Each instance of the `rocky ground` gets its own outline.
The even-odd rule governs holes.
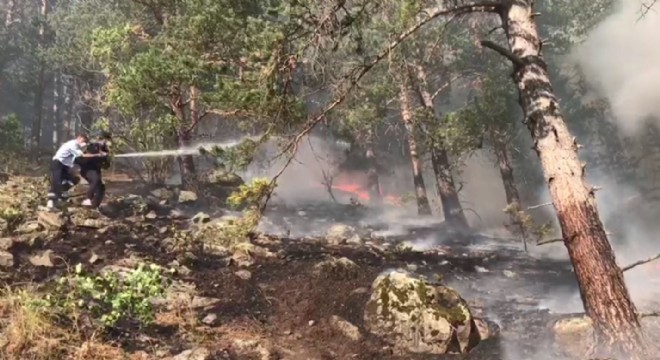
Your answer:
[[[575,289],[570,266],[565,262],[535,259],[519,250],[519,245],[477,236],[460,236],[438,226],[416,224],[400,227],[361,221],[366,215],[359,209],[339,205],[315,206],[294,210],[273,211],[265,227],[283,229],[294,221],[308,223],[329,213],[340,214],[321,221],[328,223],[324,236],[301,237],[249,234],[238,242],[232,238],[236,219],[228,217],[226,210],[211,208],[212,198],[191,193],[175,193],[165,189],[137,190],[129,183],[109,183],[108,204],[100,213],[73,206],[62,216],[37,210],[45,190],[43,178],[5,178],[0,188],[5,238],[0,239],[0,280],[6,289],[0,299],[0,346],[4,358],[11,359],[301,359],[438,359],[437,353],[471,351],[466,355],[440,355],[447,358],[490,359],[560,359],[565,348],[560,349],[553,340],[552,325],[560,316],[538,305],[551,293]],[[149,300],[155,316],[152,322],[119,321],[111,326],[100,326],[92,310],[108,293],[88,298],[85,306],[73,312],[54,312],[51,305],[42,305],[58,293],[58,280],[75,278],[77,263],[85,275],[79,285],[108,272],[124,276],[143,264],[156,264],[167,270],[162,276],[166,279],[165,293]],[[428,240],[420,250],[411,240],[420,236]],[[354,221],[356,227],[333,224],[337,220]],[[428,241],[433,234],[442,241]],[[580,323],[572,331],[582,331]]]

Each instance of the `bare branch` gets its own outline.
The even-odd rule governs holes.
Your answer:
[[[516,55],[509,50],[489,40],[483,40],[479,43],[484,47],[489,48],[493,50],[510,60],[516,67],[521,67],[525,65],[521,58]]]
[[[632,269],[638,266],[646,264],[655,260],[660,259],[660,254],[658,254],[654,256],[647,259],[638,261],[622,268],[620,269],[624,272]]]
[[[649,312],[647,313],[637,313],[638,317],[640,320],[647,317],[660,317],[660,312]]]
[[[530,206],[527,207],[527,210],[532,210],[547,206],[550,206],[554,204],[551,202],[546,202],[541,204]]]
[[[552,243],[563,242],[563,238],[553,238],[555,239],[550,239],[539,241],[535,244],[538,246],[544,245]]]
[[[416,23],[398,36],[370,61],[361,67],[356,69],[344,77],[343,84],[348,83],[348,86],[336,96],[334,100],[319,114],[309,120],[303,128],[283,150],[279,156],[287,152],[291,152],[289,156],[282,167],[271,180],[271,193],[268,194],[260,210],[263,212],[272,194],[272,189],[274,189],[276,182],[293,160],[300,141],[308,134],[320,123],[326,118],[327,114],[343,102],[351,91],[355,88],[358,82],[374,67],[384,59],[405,40],[418,31],[422,27],[438,17],[445,16],[451,16],[455,17],[478,12],[497,13],[501,8],[501,3],[497,2],[484,2],[448,8],[436,7],[421,11],[427,16],[422,18]]]

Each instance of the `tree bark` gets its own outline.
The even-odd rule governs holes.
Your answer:
[[[40,59],[38,64],[37,79],[34,102],[34,117],[32,121],[31,132],[31,145],[33,154],[37,157],[41,141],[41,137],[43,118],[43,100],[45,93],[46,84],[45,69],[45,65],[44,61]],[[38,32],[39,46],[43,48],[46,44],[46,21],[48,14],[48,0],[40,0],[40,7],[39,9],[40,15],[39,19],[40,23]]]
[[[431,158],[432,166],[436,179],[436,185],[438,194],[440,198],[445,221],[452,226],[461,229],[465,229],[470,228],[460,202],[451,170],[451,165],[447,151],[441,141],[434,141],[431,145]],[[418,83],[416,88],[420,101],[428,113],[433,116],[440,124],[441,120],[436,114],[432,96],[429,90],[426,72],[423,66],[418,65],[416,75]]]
[[[511,53],[507,55],[514,64],[513,79],[519,90],[520,102],[525,115],[525,119],[534,141],[534,148],[540,160],[561,228],[564,242],[573,265],[586,313],[593,321],[598,337],[615,356],[623,355],[628,359],[644,359],[651,354],[649,344],[641,328],[635,307],[625,285],[622,270],[617,266],[614,253],[609,243],[596,207],[594,189],[585,181],[585,168],[578,158],[578,148],[565,123],[549,78],[546,63],[541,54],[541,43],[534,18],[532,0],[513,0],[500,13]]]
[[[198,97],[198,90],[192,85],[189,90],[189,114],[187,115],[184,108],[186,106],[181,104],[180,98],[172,103],[172,109],[180,121],[179,128],[177,132],[177,143],[180,148],[186,148],[190,147],[192,138],[192,132],[199,120],[199,113],[197,97]],[[193,155],[183,155],[178,157],[181,177],[181,188],[188,190],[193,190],[196,184],[195,177],[195,167]]]
[[[430,215],[432,214],[423,177],[421,161],[419,157],[417,142],[415,136],[415,127],[412,110],[412,103],[407,85],[402,80],[400,87],[399,97],[401,109],[401,117],[406,130],[406,134],[411,161],[412,172],[418,211],[418,215]]]
[[[506,143],[496,142],[494,148],[498,161],[498,165],[503,183],[504,187],[506,200],[507,204],[520,204],[520,198],[518,190],[515,184],[513,169]]]
[[[379,171],[378,160],[373,145],[373,132],[371,129],[367,135],[365,155],[368,164],[367,177],[367,188],[369,195],[369,200],[372,205],[380,205],[382,202],[382,196],[379,179]]]
[[[63,102],[64,103],[62,94],[63,90],[62,79],[61,74],[58,73],[54,75],[53,86],[53,123],[54,121],[52,138],[54,147],[57,147],[57,144],[62,142],[62,132],[63,128],[62,113]]]

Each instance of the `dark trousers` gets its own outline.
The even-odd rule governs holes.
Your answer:
[[[105,193],[105,186],[102,179],[101,169],[95,168],[85,168],[84,166],[81,170],[81,175],[88,183],[87,198],[91,200],[93,207],[98,207],[101,203],[104,197]]]
[[[48,198],[52,200],[60,200],[62,197],[62,192],[65,191],[65,187],[64,182],[69,181],[75,183],[77,182],[75,178],[72,173],[72,168],[66,166],[56,159],[51,162],[51,184],[49,193]]]

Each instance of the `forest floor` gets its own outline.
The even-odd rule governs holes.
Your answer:
[[[202,251],[193,255],[172,245],[173,229],[186,227],[190,220],[186,217],[208,207],[195,205],[179,209],[180,216],[153,213],[128,215],[104,210],[105,215],[85,214],[90,220],[62,229],[48,229],[37,213],[27,213],[19,230],[1,243],[13,259],[4,259],[0,282],[6,289],[0,300],[0,359],[292,359],[452,359],[560,359],[559,349],[554,344],[550,326],[561,314],[552,313],[542,305],[567,294],[578,294],[569,262],[531,257],[521,250],[520,244],[473,235],[465,236],[451,235],[439,225],[410,226],[395,236],[375,239],[359,244],[332,245],[316,234],[301,238],[266,235],[255,236],[251,242],[262,251],[247,254],[248,262],[229,254]],[[444,357],[396,353],[391,346],[365,331],[363,315],[372,282],[381,272],[399,268],[431,276],[441,276],[443,282],[455,288],[470,304],[473,313],[495,321],[501,328],[500,337],[482,343],[468,355]],[[96,274],[107,268],[131,269],[140,263],[154,263],[177,271],[167,276],[171,281],[167,298],[156,305],[155,322],[146,326],[123,324],[104,330],[91,326],[78,326],[48,317],[40,317],[24,297],[48,295],[53,280],[70,274],[77,263],[83,264],[86,272]],[[313,224],[313,218],[327,224],[351,222],[359,226],[361,215],[341,204],[311,204],[295,207],[279,206],[269,216],[270,224]],[[360,268],[351,276],[338,276],[318,271],[317,264],[328,258],[348,258]],[[129,181],[108,181],[108,202],[112,203],[138,192]],[[334,320],[338,317],[359,328],[359,336],[348,336]],[[420,238],[427,239],[423,249],[396,244]],[[26,180],[38,184],[40,180],[21,178],[13,188],[20,198]],[[72,209],[75,214],[86,210]]]

